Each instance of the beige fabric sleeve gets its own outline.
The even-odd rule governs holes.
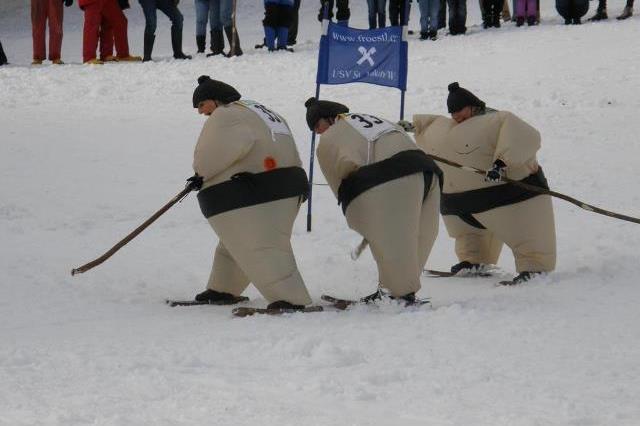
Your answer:
[[[496,148],[494,155],[494,160],[501,159],[508,167],[521,166],[535,159],[536,152],[541,148],[541,138],[539,132],[527,123],[510,112],[500,112],[504,117],[499,131]]]
[[[250,129],[231,114],[221,111],[219,115],[217,110],[207,119],[200,135],[195,149],[193,167],[194,171],[203,178],[205,182],[213,178],[247,155],[255,145],[255,138]]]
[[[360,168],[361,161],[357,151],[355,145],[346,143],[342,146],[338,148],[335,144],[330,143],[326,144],[319,144],[317,150],[318,162],[323,173],[336,198],[338,197],[338,190],[342,180],[358,169]]]
[[[416,136],[426,131],[426,130],[435,120],[442,116],[436,115],[421,114],[417,114],[413,116],[413,124],[415,129],[414,133]]]

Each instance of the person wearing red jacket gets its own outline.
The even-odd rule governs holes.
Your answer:
[[[68,7],[72,5],[73,0],[31,0],[31,13],[32,27],[33,49],[33,65],[40,65],[46,58],[46,42],[45,37],[47,22],[49,27],[49,59],[55,64],[62,64],[61,55],[61,49],[63,33],[63,4]]]
[[[83,55],[83,62],[86,64],[102,64],[104,62],[96,58],[96,53],[101,25],[106,25],[112,29],[117,53],[116,58],[119,61],[141,61],[142,58],[138,56],[131,56],[129,52],[127,29],[128,24],[118,0],[78,0],[79,6],[84,12]]]

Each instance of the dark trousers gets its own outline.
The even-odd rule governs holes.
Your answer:
[[[287,45],[295,45],[297,41],[299,9],[300,9],[301,0],[295,0],[291,16],[291,24],[289,28],[288,39]]]
[[[446,16],[447,4],[447,0],[440,0],[440,7],[438,17],[438,29],[441,29],[446,27]]]
[[[390,25],[393,26],[402,26],[408,24],[409,15],[411,7],[411,5],[408,1],[402,0],[389,0],[389,8],[388,6]],[[405,16],[405,5],[408,4],[409,9],[406,15],[407,22],[404,22]]]
[[[481,0],[482,7],[483,13],[483,21],[491,23],[492,22],[499,22],[503,7],[504,0]]]
[[[350,11],[348,5],[348,0],[335,0],[335,4],[337,8],[336,15],[336,19],[339,21],[348,21],[350,17]],[[322,22],[323,16],[323,7],[324,3],[328,3],[328,11],[329,19],[332,19],[334,15],[333,12],[334,4],[334,0],[320,0],[321,7],[319,11],[318,20]]]
[[[183,23],[183,16],[174,1],[170,0],[139,0],[140,4],[142,7],[145,18],[145,35],[154,35],[157,27],[157,10],[159,10],[165,14],[170,20],[172,24],[172,29],[175,31],[182,31]]]
[[[466,6],[466,0],[447,0],[449,8],[449,29],[451,35],[464,34],[466,31],[466,17],[467,13]]]

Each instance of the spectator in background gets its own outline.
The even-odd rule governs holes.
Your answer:
[[[449,8],[449,30],[451,35],[465,34],[467,29],[466,26],[466,14],[467,16],[466,0],[447,0]]]
[[[78,4],[84,12],[83,47],[83,62],[86,64],[103,64],[104,62],[96,58],[96,53],[101,24],[111,29],[116,48],[118,61],[139,61],[143,59],[138,56],[131,56],[129,52],[127,29],[128,23],[126,18],[117,0],[78,0]]]
[[[297,43],[298,23],[299,7],[300,9],[301,0],[294,0],[294,2],[291,19],[291,23],[289,28],[287,45],[292,46]]]
[[[182,50],[183,22],[183,16],[177,6],[177,0],[138,0],[143,10],[145,18],[144,43],[144,56],[143,61],[152,61],[151,56],[155,39],[155,33],[157,26],[157,10],[163,12],[171,21],[171,40],[174,59],[191,59],[191,56],[185,54]]]
[[[597,10],[595,15],[590,18],[589,17],[589,21],[595,21],[606,20],[608,19],[607,8],[606,0],[598,0],[598,5]]]
[[[404,23],[405,11],[405,4],[408,3],[409,9],[406,16],[408,22],[411,5],[409,0],[389,0],[389,5],[388,9],[390,25],[393,26],[401,26],[408,23]]]
[[[516,19],[516,26],[522,26],[526,20],[528,26],[537,25],[538,5],[537,0],[516,0],[516,6],[514,12]]]
[[[368,8],[368,13],[369,29],[384,28],[386,25],[386,0],[367,0]]]
[[[489,28],[493,27],[498,28],[501,26],[500,21],[501,14],[504,6],[504,0],[480,0],[480,6],[482,14],[483,24],[483,28]]]
[[[194,0],[196,19],[196,35],[197,53],[205,53],[206,43],[207,22],[210,22],[211,28],[211,51],[214,52],[214,43],[215,37],[213,29],[213,17],[211,17],[211,12],[213,12],[213,4],[215,0]],[[222,36],[222,30],[220,30],[220,40],[224,43]],[[221,48],[219,50],[218,54],[223,52]]]
[[[63,64],[61,57],[61,49],[63,34],[63,4],[67,7],[72,6],[73,0],[31,0],[31,15],[32,27],[33,49],[33,65],[40,65],[46,58],[46,42],[45,37],[47,22],[49,27],[49,59],[54,64]]]
[[[265,37],[265,44],[269,51],[282,50],[294,51],[291,49],[287,49],[287,45],[289,32],[293,10],[293,0],[264,0],[265,15],[263,22]]]
[[[556,0],[556,8],[558,12],[565,20],[565,25],[574,24],[581,24],[581,18],[587,13],[589,6],[589,0]]]
[[[336,20],[339,25],[348,26],[348,22],[350,17],[349,0],[335,0],[336,8],[337,8],[336,15]],[[334,14],[333,15],[334,0],[320,0],[321,5],[318,16],[318,20],[321,21],[323,20],[323,12],[325,3],[327,4],[328,14],[329,21],[333,18]]]
[[[627,0],[625,8],[624,8],[622,13],[615,19],[619,20],[623,20],[628,18],[632,16],[633,14],[633,8],[634,0]]]
[[[437,40],[438,21],[438,17],[440,4],[440,0],[418,0],[418,3],[420,11],[420,40]]]
[[[606,20],[608,19],[607,8],[606,0],[599,0],[596,14],[589,19],[589,21],[595,21]],[[622,13],[616,18],[619,20],[623,20],[628,18],[633,15],[633,6],[634,0],[627,0],[625,7]]]
[[[104,62],[115,62],[119,60],[114,54],[114,42],[115,42],[113,29],[108,20],[103,17],[100,27],[100,60]],[[130,8],[129,0],[118,0],[118,4],[121,10],[124,10]]]
[[[2,44],[0,41],[0,66],[7,64],[8,64],[8,61],[2,46]]]
[[[442,29],[446,28],[446,22],[447,0],[438,0],[440,1],[440,5],[438,17],[438,29]]]

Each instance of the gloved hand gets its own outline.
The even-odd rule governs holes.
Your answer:
[[[405,120],[401,120],[396,123],[401,127],[407,132],[413,133],[415,130],[415,128],[412,122]]]
[[[485,181],[488,182],[497,182],[501,181],[506,174],[506,170],[507,166],[501,159],[495,160],[491,169],[486,172]]]
[[[63,0],[65,7],[69,7],[72,6],[73,2],[73,0]]]
[[[198,191],[202,188],[203,184],[203,178],[197,174],[194,175],[187,179],[187,182],[185,188],[189,189],[191,191]]]
[[[125,10],[131,7],[130,6],[129,0],[118,0],[119,5],[121,9],[121,10]]]

